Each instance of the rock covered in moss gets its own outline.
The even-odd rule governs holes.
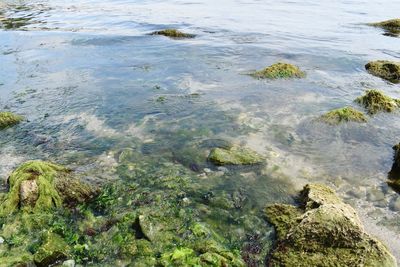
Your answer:
[[[10,112],[0,112],[0,130],[6,128],[13,126],[19,123],[23,120],[23,117]]]
[[[195,35],[182,32],[176,29],[163,29],[165,30],[156,31],[150,34],[153,35],[160,35],[167,36],[167,37],[180,39],[181,38],[194,38],[195,36]]]
[[[398,37],[400,34],[400,19],[389,19],[391,20],[381,21],[383,22],[372,23],[368,24],[368,25],[381,28],[385,30],[385,35],[396,37]]]
[[[40,161],[28,161],[16,169],[10,176],[8,180],[9,191],[0,206],[0,216],[5,216],[19,209],[30,212],[38,212],[60,207],[64,204],[68,206],[75,203],[80,203],[90,198],[94,195],[95,191],[87,185],[69,177],[70,171],[62,166],[48,162]]]
[[[367,90],[364,95],[356,99],[355,102],[361,105],[366,108],[369,114],[375,114],[379,112],[380,111],[388,112],[392,112],[398,108],[399,108],[399,104],[398,100],[397,100],[385,95],[383,92],[376,90]]]
[[[301,71],[300,68],[294,65],[286,63],[279,62],[259,71],[257,71],[251,74],[253,77],[261,79],[277,79],[284,78],[282,79],[295,78],[302,78],[306,76],[305,72]]]
[[[376,61],[372,61],[366,64],[365,67],[368,72],[373,75],[394,83],[399,83],[400,81],[400,63],[398,62],[389,61],[385,60],[378,60]]]
[[[330,111],[327,113],[321,116],[319,120],[326,123],[333,125],[335,125],[346,122],[355,122],[362,123],[367,121],[367,119],[365,115],[361,112],[351,107],[343,107],[345,108],[341,108]]]
[[[59,235],[49,232],[48,231],[45,235],[43,244],[39,247],[38,251],[34,255],[34,260],[35,264],[39,267],[44,267],[52,265],[56,263],[60,263],[68,257],[69,252],[70,248],[66,243]]]
[[[304,187],[299,197],[301,203],[299,207],[277,204],[266,207],[267,219],[276,227],[277,233],[276,247],[272,252],[269,259],[269,266],[382,266],[391,267],[397,266],[395,258],[390,254],[386,247],[366,233],[354,209],[340,200],[332,189],[323,185],[309,184]]]
[[[234,146],[230,148],[216,148],[212,149],[208,157],[210,161],[217,165],[248,165],[262,163],[264,160],[262,156],[251,150],[243,147]]]

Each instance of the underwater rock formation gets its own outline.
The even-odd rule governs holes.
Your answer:
[[[399,108],[399,101],[383,94],[383,92],[376,90],[367,90],[363,96],[359,97],[355,100],[355,102],[361,105],[367,110],[370,115],[375,114],[379,112],[379,111],[388,112],[392,112],[398,108]]]
[[[34,255],[34,261],[37,267],[44,267],[52,265],[55,263],[65,259],[67,259],[68,255],[69,247],[66,243],[59,235],[50,232],[46,232],[43,243],[38,250]]]
[[[300,207],[290,205],[278,204],[267,206],[265,211],[268,221],[275,226],[277,238],[276,246],[270,255],[269,266],[361,266],[392,267],[397,266],[394,258],[383,244],[368,235],[364,230],[362,224],[353,208],[342,202],[332,189],[326,186],[317,184],[309,184],[304,187],[299,196]]]
[[[260,163],[264,161],[263,157],[259,155],[255,152],[245,148],[234,146],[230,148],[216,148],[212,149],[208,157],[210,161],[217,165],[248,165]]]
[[[23,120],[23,117],[10,112],[0,112],[0,130],[6,128],[10,127],[19,123]]]
[[[4,216],[19,210],[31,212],[39,212],[63,206],[73,206],[79,203],[82,203],[95,195],[95,190],[83,183],[70,177],[70,171],[62,166],[48,162],[40,161],[30,161],[23,164],[14,171],[8,179],[9,191],[4,200],[0,205],[0,216]]]
[[[193,34],[184,33],[176,29],[166,29],[164,30],[156,31],[151,33],[151,35],[162,35],[167,37],[179,39],[186,38],[193,38],[196,36]]]
[[[387,182],[392,188],[400,193],[400,143],[393,147],[394,153],[394,159],[392,167],[390,172],[389,173],[388,180]]]
[[[298,78],[302,78],[306,76],[305,72],[301,71],[300,68],[294,65],[286,63],[279,62],[263,69],[250,74],[252,76],[256,78],[263,79],[281,79]]]
[[[368,72],[373,75],[394,83],[399,83],[400,81],[400,63],[398,62],[389,61],[385,60],[378,60],[376,61],[372,61],[366,64],[365,67]]]
[[[400,36],[400,19],[393,19],[384,21],[380,22],[374,23],[369,23],[368,25],[381,28],[385,30],[385,34],[384,35],[395,37],[396,37]]]
[[[355,122],[362,123],[367,121],[367,119],[365,115],[361,112],[351,107],[343,107],[345,108],[341,108],[330,111],[319,118],[320,121],[333,125],[336,125],[345,122]]]

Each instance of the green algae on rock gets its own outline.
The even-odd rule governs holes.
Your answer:
[[[10,176],[8,180],[9,187],[9,191],[0,206],[0,216],[5,216],[19,209],[30,212],[39,212],[49,210],[53,208],[60,208],[63,204],[70,205],[80,202],[93,196],[94,191],[88,186],[78,181],[68,177],[70,171],[62,166],[48,162],[40,161],[28,161],[16,169]]]
[[[300,68],[294,65],[286,63],[279,62],[263,69],[250,74],[252,76],[256,78],[263,79],[281,79],[298,78],[302,78],[306,76],[305,72],[301,71]]]
[[[10,112],[0,112],[0,130],[6,128],[13,126],[19,123],[23,120],[23,117]]]
[[[172,38],[180,39],[185,38],[193,38],[196,36],[193,34],[184,33],[176,29],[166,29],[164,30],[156,31],[150,34],[153,35],[161,35],[166,36]]]
[[[400,36],[400,19],[391,19],[385,21],[374,23],[369,23],[368,25],[381,28],[385,30],[385,35],[389,36],[396,37]]]
[[[395,190],[400,193],[400,143],[393,147],[394,152],[394,156],[393,163],[391,170],[389,173],[387,183]]]
[[[392,112],[398,108],[399,108],[399,101],[388,96],[384,95],[384,93],[380,91],[376,90],[367,90],[363,96],[359,97],[355,100],[355,102],[361,105],[365,108],[366,108],[369,114],[375,114],[379,112],[380,111],[388,112]]]
[[[383,244],[369,236],[363,229],[362,224],[353,208],[340,200],[332,189],[323,185],[315,184],[310,184],[305,186],[299,196],[300,203],[299,207],[281,204],[267,206],[265,211],[268,221],[276,227],[277,237],[276,247],[271,253],[268,266],[379,266],[392,267],[397,266],[394,258]]]
[[[341,108],[330,111],[319,118],[320,121],[333,125],[337,125],[341,123],[348,122],[355,122],[362,123],[367,121],[367,119],[365,115],[361,112],[351,107],[343,107],[345,108]]]
[[[44,267],[52,265],[63,260],[67,259],[70,249],[66,242],[58,235],[50,232],[47,232],[45,235],[43,244],[39,247],[38,251],[34,255],[34,260],[35,264],[39,267]]]
[[[385,60],[378,60],[376,61],[372,61],[366,64],[365,67],[368,72],[373,75],[394,83],[399,83],[400,81],[400,62],[396,62]]]
[[[208,157],[210,161],[217,165],[249,165],[261,163],[264,161],[264,158],[253,151],[249,149],[235,146],[228,149],[222,148],[216,148],[212,149]]]

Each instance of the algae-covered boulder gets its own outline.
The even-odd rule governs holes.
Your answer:
[[[266,214],[268,221],[276,227],[277,233],[277,240],[275,248],[271,253],[269,260],[269,266],[381,266],[391,267],[397,266],[396,261],[384,245],[367,234],[364,230],[362,224],[353,208],[342,202],[332,189],[323,185],[311,184],[305,186],[299,196],[300,203],[299,207],[288,205],[278,204],[266,206]]]
[[[150,34],[153,35],[161,35],[166,36],[172,38],[180,39],[185,38],[194,38],[195,36],[196,35],[185,33],[184,33],[176,29],[163,29],[165,30],[156,31]]]
[[[373,75],[394,83],[399,83],[400,81],[400,63],[398,62],[389,61],[385,60],[378,60],[376,61],[372,61],[366,64],[365,67],[368,72]]]
[[[388,112],[392,112],[398,108],[399,108],[399,103],[397,100],[385,95],[383,92],[376,90],[367,90],[363,96],[359,97],[354,101],[366,108],[369,114],[375,114],[379,112],[380,111]]]
[[[367,121],[367,119],[365,115],[361,112],[351,107],[345,107],[343,108],[335,109],[323,115],[319,118],[320,121],[333,125],[335,125],[346,122],[353,122],[362,123]]]
[[[0,112],[0,130],[6,128],[13,126],[19,123],[23,120],[23,117],[10,112]]]
[[[34,255],[34,260],[35,264],[39,267],[44,267],[52,265],[56,263],[60,263],[68,257],[69,251],[69,247],[63,239],[59,235],[49,232],[45,234],[45,235],[43,244],[39,247],[38,251]]]
[[[384,21],[375,23],[369,23],[368,25],[381,28],[385,30],[385,35],[391,36],[394,37],[398,37],[400,34],[400,19],[392,19]]]
[[[40,161],[30,161],[23,164],[14,171],[8,179],[9,191],[0,206],[0,216],[5,216],[19,209],[30,212],[36,212],[45,211],[54,208],[58,208],[64,205],[69,206],[77,203],[81,203],[90,198],[95,194],[95,190],[83,183],[70,177],[70,171],[62,166],[48,162]]]
[[[217,165],[248,165],[261,163],[264,161],[263,157],[258,154],[250,149],[234,146],[228,149],[222,148],[216,148],[212,149],[209,155],[209,160]]]
[[[257,71],[251,74],[253,77],[261,79],[279,79],[298,78],[302,78],[306,76],[305,72],[301,71],[300,68],[294,65],[286,63],[279,62],[259,71]]]
[[[394,159],[392,167],[390,172],[389,173],[388,181],[387,181],[390,186],[397,191],[400,192],[400,143],[393,147],[394,153]]]

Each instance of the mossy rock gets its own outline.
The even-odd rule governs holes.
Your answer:
[[[393,147],[394,153],[393,163],[390,173],[389,171],[388,179],[387,183],[395,190],[400,193],[400,143]]]
[[[355,102],[361,105],[365,108],[366,108],[369,114],[375,114],[381,111],[386,112],[392,112],[397,109],[399,108],[399,104],[398,100],[397,100],[385,95],[384,94],[383,92],[376,90],[367,90],[364,95],[356,99]]]
[[[276,227],[277,235],[277,240],[275,248],[271,253],[269,259],[269,266],[382,266],[391,267],[397,266],[396,261],[384,245],[364,232],[362,224],[353,208],[342,202],[332,189],[323,185],[311,184],[304,187],[299,196],[300,205],[298,207],[280,204],[271,205],[266,207],[266,214],[268,221]]]
[[[150,34],[153,35],[161,35],[166,36],[172,38],[180,39],[185,38],[194,38],[195,36],[196,35],[185,33],[184,33],[176,29],[163,29],[165,30],[156,31]]]
[[[366,64],[365,67],[368,72],[373,75],[394,83],[399,83],[400,81],[400,63],[398,62],[389,61],[385,60],[378,60],[376,61],[372,61]]]
[[[23,120],[23,117],[10,112],[0,112],[0,130],[3,129],[13,126],[19,123]]]
[[[369,23],[368,25],[381,28],[385,30],[385,35],[391,36],[394,37],[398,37],[400,34],[400,19],[392,19],[384,21],[375,23]]]
[[[70,171],[63,166],[48,162],[40,161],[28,161],[16,169],[10,176],[8,180],[9,191],[0,206],[0,216],[5,216],[20,209],[29,212],[38,212],[47,211],[53,208],[59,208],[63,206],[73,206],[74,204],[81,203],[95,195],[95,190],[81,182],[70,177]]]
[[[367,120],[366,116],[361,112],[351,107],[343,107],[345,108],[341,108],[330,111],[319,118],[320,121],[333,125],[337,125],[341,123],[349,122],[353,122],[362,123],[366,122]]]
[[[61,261],[67,259],[70,249],[66,242],[58,235],[50,232],[45,234],[43,243],[38,250],[34,255],[34,260],[35,264],[39,267],[43,267],[52,265],[56,263],[61,263]]]
[[[217,165],[249,165],[262,163],[264,160],[264,158],[255,152],[249,149],[241,147],[234,146],[228,149],[220,148],[216,148],[212,149],[208,157],[210,161]]]
[[[263,79],[281,79],[298,78],[302,78],[306,76],[305,72],[301,71],[300,68],[294,65],[286,63],[278,62],[262,70],[254,72],[255,73],[249,74],[252,76],[256,78]]]

